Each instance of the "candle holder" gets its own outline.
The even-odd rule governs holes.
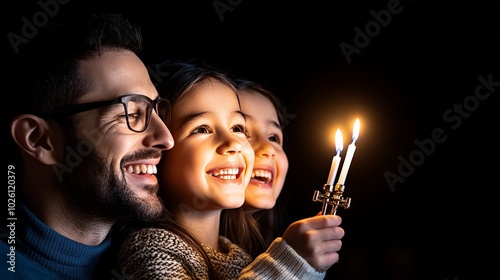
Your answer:
[[[323,185],[323,192],[319,191],[320,190],[315,190],[313,197],[314,202],[323,202],[322,210],[322,214],[326,215],[329,206],[331,206],[330,214],[335,216],[338,206],[349,210],[350,206],[351,198],[342,196],[345,188],[345,186],[339,183],[334,186],[327,184]]]

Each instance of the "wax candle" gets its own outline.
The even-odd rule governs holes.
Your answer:
[[[356,149],[355,142],[356,142],[359,135],[360,124],[359,119],[356,119],[354,126],[352,139],[352,143],[349,145],[343,165],[339,178],[338,182],[342,185],[344,185],[349,168],[350,167],[353,156]]]
[[[341,155],[343,145],[342,136],[340,129],[337,129],[335,137],[336,151],[336,155],[333,157],[331,167],[328,178],[327,183],[329,185],[333,185],[337,173],[341,158],[340,157],[340,153]]]

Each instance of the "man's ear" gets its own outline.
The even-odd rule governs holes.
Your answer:
[[[14,141],[24,153],[43,164],[50,165],[57,163],[57,158],[58,152],[56,146],[60,139],[53,139],[55,133],[50,133],[52,129],[57,129],[46,120],[37,116],[29,114],[23,114],[14,118],[11,123],[10,131]]]

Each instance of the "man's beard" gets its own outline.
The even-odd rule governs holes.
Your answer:
[[[97,220],[110,222],[121,221],[146,221],[154,219],[158,217],[163,209],[163,205],[158,195],[158,184],[148,186],[150,192],[150,196],[143,198],[138,198],[125,181],[124,170],[117,174],[113,173],[120,168],[107,165],[104,159],[99,154],[95,146],[86,141],[91,149],[88,155],[82,156],[82,160],[79,165],[75,167],[66,175],[61,183],[62,198],[77,212]],[[137,153],[129,157],[138,158],[148,158],[149,155],[160,153],[156,150]],[[75,143],[71,143],[75,147]]]

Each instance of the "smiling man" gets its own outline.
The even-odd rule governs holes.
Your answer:
[[[16,68],[19,72],[13,71],[13,79],[22,79],[23,90],[12,96],[10,132],[13,142],[19,151],[19,164],[13,165],[17,184],[15,206],[11,217],[15,219],[15,231],[3,226],[2,230],[15,235],[15,242],[1,240],[2,262],[1,279],[92,279],[97,277],[98,263],[110,246],[109,234],[112,226],[118,220],[148,220],[158,216],[163,206],[157,195],[158,186],[156,168],[163,151],[173,147],[173,139],[166,125],[170,115],[170,103],[159,97],[145,66],[138,56],[141,50],[141,31],[119,15],[89,16],[89,18],[76,24],[52,26],[38,35],[20,55]],[[111,268],[101,268],[108,273]]]

